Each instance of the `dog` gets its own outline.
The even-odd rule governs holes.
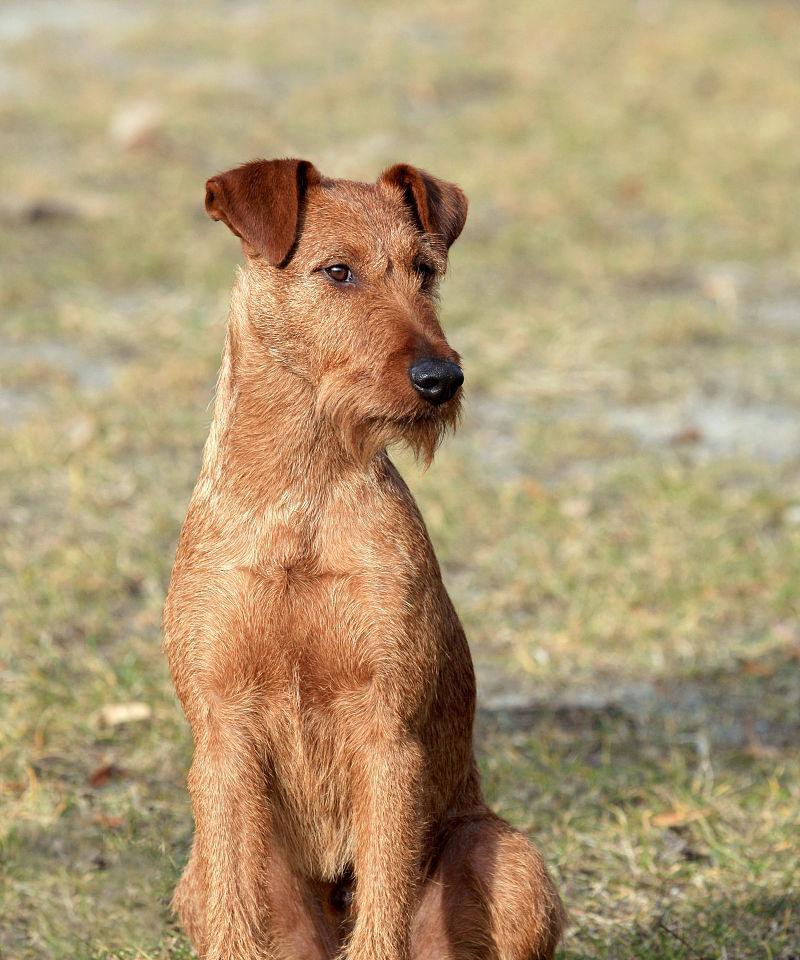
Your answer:
[[[486,808],[472,747],[475,682],[470,652],[415,501],[386,453],[387,444],[407,443],[426,464],[458,417],[463,373],[437,319],[437,286],[468,213],[462,189],[410,165],[395,164],[371,184],[323,177],[309,161],[282,159],[247,163],[206,182],[206,211],[240,238],[246,264],[235,283],[211,429],[178,547],[164,617],[166,655],[196,745],[188,781],[196,827],[190,857],[174,896],[173,906],[199,956],[208,960],[546,960],[553,955],[564,925],[564,909],[539,853],[524,836]]]

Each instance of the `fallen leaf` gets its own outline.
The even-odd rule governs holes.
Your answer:
[[[70,451],[74,453],[85,449],[91,442],[94,438],[96,433],[96,424],[94,420],[87,416],[82,416],[71,421],[66,425],[65,434]]]
[[[141,702],[131,702],[129,703],[107,704],[97,714],[97,721],[100,726],[111,727],[127,723],[136,722],[147,720],[152,716],[152,709],[148,704]]]
[[[728,269],[723,267],[712,271],[706,275],[702,283],[703,293],[710,299],[716,302],[718,306],[731,310],[735,310],[738,304],[742,277],[739,271]]]
[[[131,150],[151,147],[156,143],[162,123],[162,110],[158,104],[147,101],[138,101],[126,104],[119,108],[111,120],[109,130],[112,139],[124,149]]]
[[[634,175],[629,175],[622,178],[617,185],[617,194],[620,199],[629,203],[639,200],[642,195],[644,186],[642,180],[638,177]]]
[[[703,434],[701,430],[695,426],[688,426],[678,431],[670,437],[669,443],[674,446],[685,445],[694,445],[703,441]]]
[[[93,771],[89,777],[89,784],[95,788],[101,788],[107,785],[113,779],[119,779],[125,776],[125,771],[113,763],[109,762],[101,765]]]
[[[533,478],[528,477],[523,480],[522,485],[523,490],[527,496],[534,500],[547,500],[551,499],[551,494],[543,485]]]
[[[97,811],[92,818],[92,822],[105,828],[115,830],[121,828],[124,824],[124,817],[108,815]]]
[[[780,750],[773,746],[761,742],[756,739],[744,746],[743,753],[748,757],[755,760],[776,760],[780,755]]]
[[[562,515],[571,519],[581,519],[589,515],[592,506],[591,501],[585,498],[573,498],[562,501],[558,507]]]
[[[783,513],[783,522],[790,525],[796,525],[800,524],[800,504],[790,504]]]
[[[670,811],[666,811],[655,815],[649,820],[654,827],[661,828],[669,828],[683,825],[697,820],[711,813],[709,808],[693,808],[678,807]]]
[[[28,787],[28,784],[20,781],[0,781],[0,793],[9,794],[17,798],[21,796]]]
[[[773,675],[776,671],[776,665],[760,660],[751,659],[753,660],[741,660],[741,672],[747,676],[760,677],[768,677]]]

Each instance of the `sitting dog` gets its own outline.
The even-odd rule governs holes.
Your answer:
[[[445,430],[457,421],[463,373],[436,317],[436,287],[468,213],[461,189],[406,164],[394,165],[371,184],[325,178],[307,161],[285,159],[249,163],[207,181],[206,210],[239,237],[247,260],[235,283],[211,431],[178,549],[165,612],[165,650],[196,745],[189,780],[196,829],[190,857],[173,904],[200,957],[210,960],[410,960],[544,960],[553,956],[564,923],[561,903],[537,850],[484,803],[472,747],[475,683],[470,653],[417,506],[386,452],[387,443],[406,442],[428,464]]]

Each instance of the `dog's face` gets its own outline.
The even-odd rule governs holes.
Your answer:
[[[292,375],[301,377],[314,387],[317,412],[337,424],[350,447],[366,457],[395,440],[404,440],[429,461],[444,429],[457,421],[463,377],[458,356],[448,345],[436,315],[437,284],[446,269],[448,249],[463,229],[468,204],[460,189],[404,164],[390,168],[373,184],[322,178],[307,161],[256,161],[208,181],[206,206],[213,219],[223,219],[240,238],[250,265],[252,314],[266,351]]]

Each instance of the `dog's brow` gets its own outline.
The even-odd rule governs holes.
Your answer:
[[[328,248],[327,252],[320,253],[319,259],[328,263],[338,262],[337,261],[351,265],[362,260],[362,255],[352,246],[345,243],[337,243]]]

